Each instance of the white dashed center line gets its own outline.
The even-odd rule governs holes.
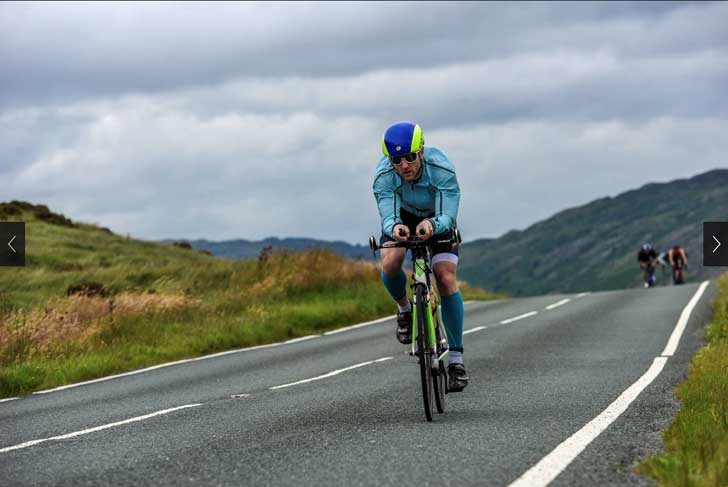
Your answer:
[[[570,298],[566,298],[562,300],[545,307],[546,310],[551,310],[558,307],[563,305],[571,301],[571,299]]]
[[[148,414],[108,424],[63,435],[40,439],[30,441],[16,445],[0,449],[0,453],[5,453],[11,451],[30,447],[42,443],[55,440],[63,440],[99,431],[110,428],[148,419],[157,416],[166,414],[183,409],[201,406],[203,404],[190,404],[163,410]]]
[[[347,367],[333,371],[323,375],[290,383],[272,387],[269,388],[270,390],[274,390],[315,381],[334,376],[346,371],[369,365],[376,363],[385,361],[393,359],[393,357],[385,357],[379,359],[358,364]]]
[[[539,313],[536,311],[530,311],[530,312],[511,318],[501,321],[500,320],[500,324],[507,324],[523,319],[533,316],[537,315]]]

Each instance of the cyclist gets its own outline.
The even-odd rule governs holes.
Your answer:
[[[683,268],[687,267],[688,263],[687,254],[680,246],[676,244],[669,251],[668,256],[670,264],[672,268],[673,280],[674,284],[681,284],[684,282],[683,275]]]
[[[654,260],[657,259],[657,253],[650,243],[645,243],[643,245],[638,253],[637,257],[640,267],[643,271],[643,275],[644,287],[647,288],[655,284],[654,267],[655,267]]]
[[[448,239],[455,227],[460,197],[460,191],[454,167],[446,155],[436,147],[425,147],[421,126],[411,122],[397,122],[386,129],[382,141],[383,156],[377,165],[373,188],[381,219],[382,234],[380,244],[390,241],[406,241],[408,236],[419,236],[424,239]],[[458,255],[457,244],[433,244],[432,248],[432,266],[442,303],[442,316],[449,344],[448,389],[453,392],[463,391],[469,380],[463,362],[463,302],[456,278]],[[406,287],[407,279],[402,267],[406,254],[405,248],[383,248],[381,252],[382,271],[381,277],[385,287],[399,307],[396,334],[398,341],[403,344],[411,343],[412,323],[412,304],[407,297]]]
[[[657,258],[655,262],[655,270],[658,264],[661,270],[661,275],[664,279],[665,274],[665,270],[669,263],[669,251],[662,251],[658,253]]]
[[[661,267],[663,267],[669,264],[669,251],[670,250],[666,251],[659,252],[656,263],[657,262]]]

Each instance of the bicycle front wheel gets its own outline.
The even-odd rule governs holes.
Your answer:
[[[416,322],[417,336],[416,340],[417,344],[417,355],[420,369],[424,408],[427,421],[432,421],[432,414],[434,403],[434,393],[432,383],[432,355],[429,349],[427,337],[427,312],[430,311],[427,301],[427,293],[424,285],[418,285],[415,290]]]
[[[432,373],[433,377],[434,395],[436,408],[438,413],[443,413],[445,409],[446,379],[446,374],[444,364],[438,360],[436,367],[433,360],[433,367],[435,367]],[[437,351],[438,358],[444,350],[441,346],[442,338],[442,326],[439,320],[439,313],[432,313],[434,314]]]

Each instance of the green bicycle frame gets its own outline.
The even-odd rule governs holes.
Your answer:
[[[426,265],[424,259],[416,259],[414,267],[414,274],[415,282],[424,285],[425,289],[425,296],[426,330],[427,344],[430,349],[436,350],[436,344],[433,313],[429,301],[429,288],[427,284],[427,277],[425,273]],[[417,303],[414,303],[412,314],[412,353],[415,354],[415,341],[417,318]],[[416,300],[416,291],[412,297]]]

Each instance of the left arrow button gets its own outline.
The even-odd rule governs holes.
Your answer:
[[[0,221],[0,267],[11,266],[11,267],[20,266],[25,266],[25,256],[26,252],[25,243],[26,233],[25,226],[25,222],[9,221]]]

